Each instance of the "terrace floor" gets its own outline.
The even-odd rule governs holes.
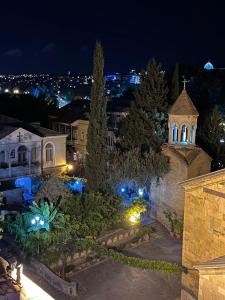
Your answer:
[[[80,272],[74,276],[74,280],[78,281],[81,289],[77,300],[138,300],[176,300],[180,299],[181,279],[180,275],[169,274],[162,272],[142,270],[132,267],[126,266],[113,262],[110,260],[105,260],[97,265]],[[163,260],[180,263],[181,261],[181,241],[169,236],[168,232],[158,224],[156,226],[156,232],[152,234],[150,241],[143,244],[133,249],[125,249],[126,253],[130,255],[145,258]]]

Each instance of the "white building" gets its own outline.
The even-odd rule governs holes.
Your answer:
[[[42,127],[36,124],[25,124],[17,120],[0,115],[0,180],[4,180],[26,176],[60,172],[66,168],[66,134],[60,134],[54,131]]]

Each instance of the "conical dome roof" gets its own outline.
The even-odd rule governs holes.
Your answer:
[[[170,115],[189,115],[198,116],[199,114],[196,108],[188,94],[186,90],[184,88],[183,90],[175,102],[169,110],[168,113]]]

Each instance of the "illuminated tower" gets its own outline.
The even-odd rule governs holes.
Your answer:
[[[184,81],[184,86],[183,90],[175,102],[169,110],[168,113],[169,118],[168,122],[169,132],[168,143],[175,145],[191,146],[195,146],[196,133],[197,125],[197,121],[199,114],[188,94],[185,87],[186,81]]]

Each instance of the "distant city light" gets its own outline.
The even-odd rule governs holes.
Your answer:
[[[8,88],[4,90],[5,93],[9,93],[9,89]]]
[[[17,88],[13,90],[13,94],[19,94],[19,88],[18,90]]]
[[[204,69],[208,71],[211,70],[215,69],[214,68],[213,64],[209,61],[204,65]]]

